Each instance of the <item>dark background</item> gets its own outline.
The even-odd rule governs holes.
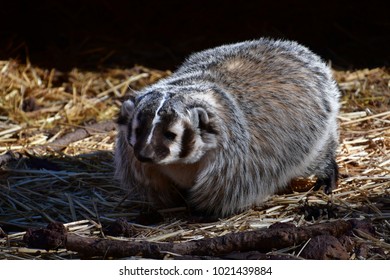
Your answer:
[[[134,1],[116,0],[22,1],[15,1],[0,1],[0,59],[17,58],[24,62],[27,54],[33,64],[65,70],[74,67],[85,68],[110,67],[132,67],[135,63],[161,69],[173,69],[179,65],[183,58],[192,52],[222,44],[265,36],[295,40],[311,48],[338,69],[347,69],[384,66],[390,66],[390,1],[258,1],[234,1],[230,0],[202,1],[158,1],[154,0]]]

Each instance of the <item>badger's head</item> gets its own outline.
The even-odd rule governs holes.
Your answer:
[[[183,96],[175,96],[172,94],[153,91],[141,95],[134,99],[129,99],[123,103],[118,121],[120,128],[126,137],[127,142],[133,149],[135,157],[140,161],[158,164],[192,163],[196,162],[209,151],[217,147],[217,128],[213,121],[214,115],[206,109],[204,104],[192,102],[186,102]]]

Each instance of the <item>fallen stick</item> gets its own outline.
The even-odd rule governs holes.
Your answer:
[[[92,135],[101,132],[108,132],[116,128],[115,122],[111,121],[104,121],[106,122],[101,122],[79,128],[72,132],[62,136],[62,137],[48,144],[49,145],[46,146],[55,151],[57,151],[61,150],[66,147],[70,144],[77,141],[84,139]]]
[[[338,220],[337,221],[307,226],[308,227],[281,227],[269,228],[265,230],[260,230],[227,234],[221,237],[209,238],[193,241],[178,243],[163,243],[140,241],[142,242],[124,241],[81,237],[75,234],[67,234],[64,245],[67,250],[77,252],[84,258],[98,257],[109,258],[122,258],[132,256],[161,259],[168,253],[172,253],[176,255],[207,256],[219,256],[228,254],[234,252],[241,252],[256,251],[265,253],[275,249],[280,249],[300,244],[318,235],[331,235],[337,237],[341,236],[352,230],[354,224],[350,221]]]
[[[54,151],[59,151],[65,148],[70,144],[77,141],[87,138],[95,133],[108,132],[116,128],[115,122],[111,121],[104,121],[106,122],[101,122],[79,128],[74,131],[64,135],[52,142],[46,145],[42,145],[34,146],[34,148],[47,149]],[[23,156],[22,152],[9,151],[6,154],[0,155],[0,166],[1,166],[13,160],[17,160]]]

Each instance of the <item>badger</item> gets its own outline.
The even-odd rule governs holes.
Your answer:
[[[116,178],[135,196],[151,203],[157,207],[172,207],[185,204],[195,211],[220,217],[236,214],[254,206],[260,205],[271,195],[281,191],[296,177],[316,176],[315,190],[323,187],[326,193],[330,193],[337,183],[338,169],[335,159],[338,142],[338,127],[336,118],[339,110],[339,91],[330,69],[318,56],[305,47],[293,41],[262,39],[225,45],[193,54],[171,75],[131,95],[122,105],[117,121],[118,133],[115,149]]]

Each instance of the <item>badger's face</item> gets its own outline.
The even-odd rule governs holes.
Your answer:
[[[212,123],[212,116],[203,107],[195,106],[188,107],[182,99],[174,98],[166,93],[152,92],[143,95],[134,101],[129,99],[123,103],[120,117],[118,122],[126,138],[128,144],[133,147],[135,157],[141,162],[159,164],[190,163],[195,163],[208,151],[217,146],[217,131],[215,127]]]

